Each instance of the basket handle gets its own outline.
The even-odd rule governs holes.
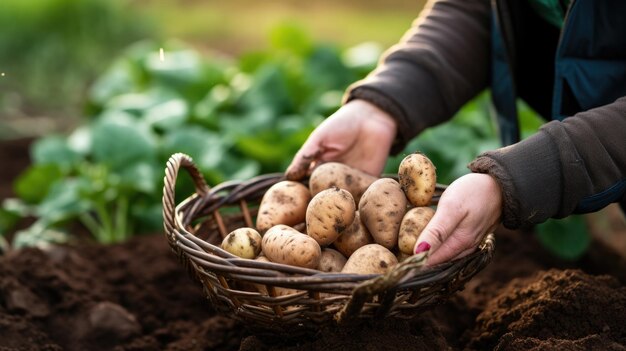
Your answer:
[[[379,295],[380,299],[380,306],[376,313],[381,318],[385,316],[392,306],[398,285],[412,278],[425,264],[429,255],[429,251],[414,255],[393,267],[390,271],[380,276],[363,282],[354,288],[349,300],[344,306],[335,316],[338,323],[345,323],[353,319],[359,315],[365,303],[369,301],[374,295]],[[485,253],[476,259],[472,259],[473,254],[460,259],[459,262],[465,264],[469,261],[472,261],[473,271],[477,271],[491,261],[495,248],[495,239],[493,234],[490,233],[484,236],[482,243],[478,246],[479,251],[484,251]]]
[[[384,315],[393,301],[393,297],[395,297],[395,287],[403,280],[408,277],[407,275],[424,265],[428,257],[429,250],[422,253],[414,255],[402,262],[386,273],[373,279],[367,280],[355,287],[349,300],[339,312],[334,316],[338,323],[341,324],[349,321],[359,314],[364,304],[374,296],[383,293],[382,300],[382,309],[377,312]]]
[[[182,153],[176,153],[170,157],[167,163],[165,171],[162,204],[163,202],[163,213],[165,234],[168,238],[170,245],[174,245],[175,211],[175,187],[179,169],[183,167],[191,176],[194,184],[196,193],[200,196],[206,195],[210,189],[206,183],[201,173],[190,156]]]

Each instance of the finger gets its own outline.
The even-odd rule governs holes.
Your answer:
[[[414,248],[415,253],[423,252],[427,246],[421,243],[426,243],[430,249],[431,255],[438,250],[456,228],[462,219],[464,217],[457,215],[455,215],[456,211],[446,211],[440,207],[435,213],[433,217],[429,222],[420,235]]]
[[[467,256],[471,254],[477,250],[477,247],[474,247],[467,249],[464,251],[460,253],[460,254],[453,258],[453,260],[456,260]]]
[[[318,144],[313,142],[309,143],[308,140],[297,153],[291,163],[286,170],[285,175],[288,180],[299,180],[309,175],[312,167],[321,156],[322,150]]]

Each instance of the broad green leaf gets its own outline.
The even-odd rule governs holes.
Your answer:
[[[29,228],[17,232],[13,240],[13,248],[17,250],[28,247],[36,247],[44,250],[54,244],[62,244],[70,241],[70,237],[66,232],[45,227],[39,223],[36,223]]]
[[[15,194],[28,203],[38,203],[47,195],[51,186],[61,179],[63,173],[59,165],[55,164],[35,164],[30,167],[15,180],[14,185]]]
[[[162,172],[161,168],[157,169],[154,163],[139,162],[131,165],[123,169],[120,173],[120,188],[125,189],[125,193],[129,193],[140,192],[148,194],[154,194],[162,189],[157,189],[157,185]]]
[[[314,91],[324,91],[336,89],[343,90],[357,79],[356,75],[344,65],[341,59],[340,53],[335,47],[329,46],[320,46],[315,48],[311,54],[307,59],[304,68],[303,77],[308,85],[315,87]]]
[[[174,131],[165,136],[162,147],[162,155],[166,157],[178,152],[182,152],[187,154],[192,157],[197,165],[203,170],[207,170],[217,167],[225,156],[227,147],[226,142],[217,134],[198,127],[186,127]]]
[[[265,65],[255,73],[251,87],[241,96],[239,104],[248,111],[252,112],[261,109],[268,110],[272,115],[277,116],[290,113],[294,110],[293,102],[290,94],[286,76],[280,65],[275,64]]]
[[[78,162],[81,160],[81,156],[70,148],[66,139],[60,136],[48,136],[36,141],[31,148],[31,153],[32,159],[35,164],[57,164],[60,169],[67,171]]]
[[[170,130],[179,127],[184,124],[189,113],[189,108],[185,100],[181,99],[173,99],[151,107],[145,111],[144,117],[144,121],[155,128],[162,130]]]
[[[166,86],[168,83],[178,85],[178,86],[195,83],[201,81],[203,72],[202,60],[200,56],[197,52],[190,50],[178,50],[176,51],[168,51],[164,53],[164,60],[161,60],[159,52],[157,51],[148,54],[145,59],[145,66],[148,72],[158,81]]]
[[[363,72],[369,72],[375,68],[379,59],[383,52],[383,48],[380,44],[373,42],[365,42],[349,48],[342,53],[342,60],[347,67]]]
[[[587,230],[584,217],[575,215],[561,220],[551,219],[537,226],[537,236],[544,246],[550,251],[562,258],[570,260],[575,260],[585,253],[589,246],[591,241],[591,237]]]
[[[42,201],[38,207],[36,212],[43,222],[50,225],[66,220],[91,209],[92,206],[82,195],[90,185],[79,179],[66,179],[54,184],[47,195]]]
[[[120,118],[111,118],[100,122],[95,125],[92,130],[92,153],[94,161],[106,164],[113,170],[121,169],[132,166],[135,163],[147,160],[151,161],[156,159],[156,140],[154,135],[143,125],[120,114]]]
[[[105,104],[116,96],[126,94],[137,89],[136,83],[133,77],[131,64],[131,61],[124,58],[120,58],[93,84],[89,92],[89,97],[92,103],[95,103],[101,106]]]
[[[133,92],[116,96],[108,100],[105,106],[105,111],[113,112],[116,111],[122,111],[130,113],[136,116],[142,116],[146,111],[167,101],[178,98],[176,93],[165,87],[160,87],[140,92]]]
[[[236,140],[236,148],[243,154],[248,157],[259,161],[265,164],[275,165],[280,163],[283,160],[291,157],[289,150],[285,150],[284,146],[280,143],[276,143],[282,136],[271,133],[264,133],[256,136],[242,136]]]

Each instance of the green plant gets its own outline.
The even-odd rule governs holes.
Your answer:
[[[22,237],[42,237],[43,232],[60,229],[79,221],[98,241],[107,243],[125,240],[129,235],[160,230],[162,224],[160,203],[163,168],[168,157],[175,152],[184,152],[192,156],[211,186],[229,179],[246,179],[258,174],[283,170],[315,125],[339,106],[342,93],[346,86],[364,74],[366,63],[353,64],[341,51],[330,45],[315,44],[299,27],[288,25],[276,28],[270,35],[271,50],[243,55],[237,60],[203,56],[180,42],[159,44],[147,41],[137,43],[128,48],[94,84],[89,92],[87,111],[91,119],[68,136],[49,136],[36,141],[31,150],[33,165],[15,181],[15,190],[20,199],[4,205],[8,218],[14,213],[38,218],[33,226],[17,234]],[[182,181],[178,192],[179,200],[192,193],[191,183]],[[370,69],[375,65],[379,52],[371,56]],[[164,61],[160,59],[159,50],[165,48]]]

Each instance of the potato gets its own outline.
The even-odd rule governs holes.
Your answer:
[[[309,180],[309,187],[312,197],[324,190],[335,186],[339,188],[344,189],[351,193],[357,204],[360,198],[367,188],[378,178],[352,167],[336,162],[331,162],[322,164],[316,168],[312,173]]]
[[[245,227],[243,228],[238,228],[227,235],[223,240],[221,246],[223,249],[239,257],[250,259],[255,259],[261,251],[262,236],[254,229]]]
[[[396,254],[396,257],[399,263],[403,262],[407,259],[411,257],[412,255],[401,252],[400,252]]]
[[[429,205],[435,191],[436,185],[436,169],[432,162],[424,155],[420,153],[414,153],[405,157],[401,162],[398,174],[401,187],[409,201],[412,205],[417,207]]]
[[[265,256],[272,262],[279,263],[308,268],[316,269],[319,264],[321,256],[321,249],[318,243],[314,239],[307,235],[301,233],[286,225],[276,225],[269,229],[262,238],[262,249]]]
[[[347,260],[341,253],[335,250],[328,248],[323,248],[322,251],[321,257],[319,265],[317,269],[324,272],[340,272],[344,266]]]
[[[343,233],[334,241],[333,246],[346,257],[350,257],[354,251],[363,246],[369,244],[374,243],[374,240],[369,232],[361,220],[359,212],[356,211],[353,223],[343,231]]]
[[[334,187],[334,188],[323,190],[312,198],[306,211],[306,220],[307,234],[314,239],[322,246],[328,245],[335,241],[344,230],[352,224],[355,216],[356,206],[353,197],[348,191]]]
[[[407,212],[402,220],[399,234],[398,245],[401,252],[412,255],[415,244],[419,236],[433,216],[436,211],[429,207],[416,207],[411,209]]]
[[[273,226],[280,224],[291,226],[299,223],[304,222],[307,205],[311,199],[311,195],[307,187],[301,183],[293,181],[282,181],[275,184],[268,189],[261,200],[256,221],[256,226],[259,232],[263,233]]]
[[[396,257],[389,249],[377,244],[368,244],[355,251],[350,257],[342,270],[342,273],[373,274],[380,274],[385,273],[399,262]]]
[[[282,296],[294,294],[301,292],[301,290],[279,287],[274,287],[275,296]],[[255,288],[262,294],[265,295],[270,295],[268,291],[267,286],[263,284],[254,283]],[[263,262],[271,262],[267,257],[263,256],[259,256],[254,260],[258,261]]]
[[[407,200],[397,181],[390,178],[384,178],[376,181],[369,187],[363,195],[359,204],[359,211],[361,219],[363,223],[369,231],[375,242],[391,250],[397,244],[400,225],[403,217],[407,209]]]

